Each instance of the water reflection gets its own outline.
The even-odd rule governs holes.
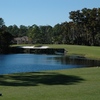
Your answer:
[[[18,73],[21,72],[32,72],[36,71],[51,70],[57,70],[62,69],[75,68],[94,66],[98,66],[100,65],[100,61],[96,60],[92,60],[76,57],[70,57],[59,55],[44,55],[28,54],[11,54],[7,55],[0,55],[0,74]]]
[[[55,59],[56,61],[62,63],[60,64],[65,64],[65,65],[69,64],[74,65],[81,65],[89,67],[100,66],[100,60],[98,60],[88,59],[84,57],[80,57],[76,56],[77,57],[73,56],[75,57],[69,56],[64,56],[60,57],[55,57],[51,59]]]

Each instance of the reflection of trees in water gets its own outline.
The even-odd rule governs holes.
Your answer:
[[[77,56],[63,56],[61,57],[54,57],[53,60],[54,58],[57,62],[61,62],[61,64],[70,64],[75,65],[73,64],[77,65],[81,65],[92,66],[90,67],[95,66],[100,66],[100,60],[96,60],[86,59],[85,57]]]

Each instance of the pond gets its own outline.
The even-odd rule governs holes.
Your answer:
[[[80,68],[85,67],[98,66],[100,65],[100,61],[96,60],[91,60],[83,58],[77,57],[69,57],[62,55],[47,55],[31,54],[10,54],[6,55],[0,55],[0,75],[5,74],[15,73],[26,72],[34,72],[38,71],[51,70],[69,69],[70,68]]]

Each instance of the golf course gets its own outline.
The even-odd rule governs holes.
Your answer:
[[[100,66],[96,66],[94,67],[92,66],[88,68],[79,68],[67,69],[48,71],[32,72],[22,73],[8,74],[4,75],[0,75],[0,91],[1,97],[0,95],[0,100],[99,100],[100,98],[100,76],[99,78],[100,72]],[[63,48],[67,51],[66,55],[71,56],[76,55],[90,59],[95,59],[100,60],[100,47],[94,46],[88,46],[70,45],[56,44],[52,45],[50,44],[46,44],[43,46],[48,46],[52,48]]]

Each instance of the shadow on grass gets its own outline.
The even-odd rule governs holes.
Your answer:
[[[37,86],[41,84],[48,85],[69,85],[78,83],[82,81],[83,81],[85,80],[77,76],[69,75],[62,74],[49,72],[34,72],[32,73],[23,73],[19,74],[5,75],[0,75],[0,85],[3,86]]]

